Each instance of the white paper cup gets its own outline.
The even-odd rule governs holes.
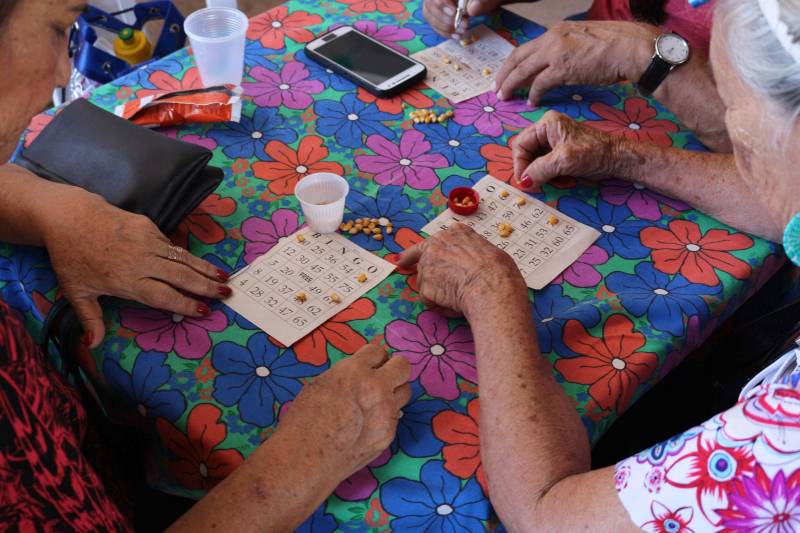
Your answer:
[[[247,15],[236,9],[221,7],[210,7],[193,12],[184,20],[184,29],[190,41],[195,61],[204,85],[208,87],[226,84],[240,85],[243,77],[245,40],[248,24]]]
[[[349,192],[349,185],[343,177],[332,173],[315,173],[302,178],[295,187],[295,194],[300,202],[307,224],[315,231],[321,233],[332,233],[337,230],[343,219],[346,196]]]

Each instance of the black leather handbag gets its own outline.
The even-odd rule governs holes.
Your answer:
[[[223,176],[223,170],[207,165],[213,155],[208,149],[169,138],[159,133],[133,124],[79,98],[64,108],[27,148],[17,158],[15,163],[48,180],[77,186],[102,196],[110,203],[130,212],[147,216],[168,236],[188,214],[219,185]],[[43,325],[42,347],[46,351],[51,340],[61,352],[65,368],[80,382],[74,350],[81,333],[79,321],[67,301],[62,298],[53,306]]]

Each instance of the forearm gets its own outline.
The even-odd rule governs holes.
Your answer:
[[[666,195],[683,201],[703,212],[737,229],[763,237],[775,242],[781,241],[781,231],[765,212],[765,208],[755,196],[740,175],[733,154],[715,154],[660,147],[645,143],[620,141],[612,158],[614,162],[614,174],[629,180],[637,182]]]
[[[528,528],[535,519],[538,504],[556,483],[575,474],[588,471],[590,467],[590,450],[587,434],[579,419],[574,405],[554,379],[550,365],[540,354],[530,311],[527,288],[520,281],[514,284],[503,282],[466,313],[474,335],[480,387],[480,424],[481,456],[487,472],[493,504],[501,519],[512,532]]]
[[[304,521],[335,489],[340,480],[317,464],[317,460],[324,455],[325,451],[312,449],[314,445],[300,436],[289,435],[278,431],[265,442],[233,473],[218,485],[169,528],[172,533],[184,532],[188,533],[230,531],[277,532],[292,531]]]
[[[73,189],[72,187],[56,184],[40,178],[23,168],[13,164],[8,163],[0,166],[0,241],[31,245],[42,245],[44,240],[45,222],[48,216],[48,210],[52,210],[55,205],[51,202],[67,202],[66,195],[62,194],[65,189]]]

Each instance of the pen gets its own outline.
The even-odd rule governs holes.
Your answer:
[[[457,33],[463,18],[466,8],[467,4],[467,0],[458,0],[457,10],[456,10],[454,22],[454,31]]]

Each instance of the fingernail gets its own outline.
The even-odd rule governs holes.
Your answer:
[[[455,13],[455,12],[451,7],[447,6],[445,6],[443,10],[445,14],[449,16],[453,16]]]
[[[218,280],[224,282],[228,281],[229,277],[229,274],[224,271],[220,269],[216,269],[216,276]]]
[[[81,343],[85,346],[87,346],[87,347],[92,345],[94,339],[94,335],[92,331],[87,331],[82,335],[81,339]]]
[[[219,285],[217,289],[219,295],[223,296],[224,297],[229,297],[232,293],[232,289],[229,287],[225,285]]]
[[[200,315],[204,316],[208,316],[211,312],[209,307],[205,304],[200,303],[197,307],[197,311]]]
[[[496,96],[497,100],[503,101],[503,96],[502,91],[497,91]]]
[[[528,99],[527,102],[528,106],[532,107],[536,107],[535,106],[532,100]]]
[[[533,185],[532,179],[527,175],[523,175],[519,182],[525,188],[531,188]]]
[[[497,92],[498,88],[497,89],[497,84],[496,82],[492,82],[490,91]]]

